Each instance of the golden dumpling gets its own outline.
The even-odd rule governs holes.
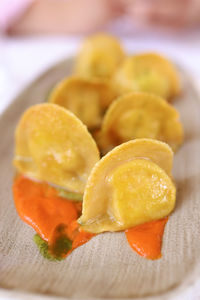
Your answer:
[[[62,80],[53,90],[49,98],[49,102],[54,103],[60,105],[73,112],[90,130],[100,126],[105,109],[106,109],[115,97],[114,93],[108,83],[98,80],[91,80],[83,79],[76,77],[69,77],[69,78]]]
[[[125,94],[123,93],[138,91],[152,93],[162,97],[169,100],[176,96],[180,93],[180,82],[178,74],[175,68],[172,63],[165,58],[157,54],[151,53],[145,53],[136,55],[126,58],[119,68],[116,72],[113,78],[113,84],[117,90],[120,95]]]
[[[97,136],[97,140],[103,153],[105,153],[115,146],[132,139],[139,138],[151,138],[163,141],[167,143],[175,150],[180,146],[183,140],[183,129],[179,119],[179,114],[173,106],[163,99],[155,95],[144,93],[133,93],[122,96],[111,104],[104,117],[101,130]]]
[[[14,164],[19,172],[36,179],[45,181],[59,186],[73,192],[83,193],[87,179],[94,165],[99,159],[99,152],[95,143],[87,129],[77,117],[66,109],[54,104],[40,104],[31,107],[24,113],[20,120],[16,129],[15,138],[15,151]]]
[[[104,34],[97,34],[86,39],[76,60],[75,73],[76,74],[83,77],[87,77],[92,78],[90,77],[103,78],[110,78],[115,71],[119,64],[125,56],[123,51],[117,39],[112,36]]]
[[[170,147],[166,144],[162,142],[150,139],[137,139],[123,144],[115,148],[102,158],[94,167],[88,179],[84,194],[82,215],[79,221],[84,230],[96,233],[107,231],[118,231],[167,216],[174,208],[176,197],[176,189],[171,178],[171,172],[173,157],[173,153]]]

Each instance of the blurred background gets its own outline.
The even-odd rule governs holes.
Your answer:
[[[121,39],[128,53],[143,51],[153,51],[160,52],[184,67],[192,74],[196,81],[200,86],[200,0],[0,0],[0,111],[1,113],[17,94],[21,90],[32,80],[49,67],[60,60],[77,53],[81,42],[84,37],[95,32],[107,32],[117,36]]]

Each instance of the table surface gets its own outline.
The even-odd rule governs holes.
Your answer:
[[[65,36],[43,37],[8,37],[2,36],[0,39],[0,113],[2,113],[20,91],[30,82],[49,67],[62,59],[75,54],[78,50],[82,37]],[[189,71],[200,85],[200,33],[194,32],[189,34],[174,36],[143,33],[144,34],[134,34],[130,37],[123,37],[122,40],[126,50],[130,53],[142,51],[156,51],[164,54],[183,66]],[[175,299],[196,300],[200,299],[200,287],[198,282],[190,288],[182,295]]]

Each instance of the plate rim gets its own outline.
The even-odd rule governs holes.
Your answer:
[[[157,294],[143,297],[125,298],[117,298],[117,300],[131,300],[129,299],[138,300],[136,299],[143,300],[143,299],[150,300],[167,300],[171,297],[179,296],[185,291],[189,289],[193,288],[197,281],[200,281],[200,261],[194,268],[192,272],[186,278],[186,279],[165,291]],[[0,285],[0,299],[5,300],[43,300],[47,299],[52,300],[67,300],[74,299],[81,300],[85,299],[96,300],[110,300],[115,298],[93,298],[95,297],[87,298],[77,298],[63,297],[30,292],[25,291],[6,288],[2,288]],[[47,68],[22,88],[17,94],[10,102],[8,106],[0,113],[0,119],[12,109],[12,107],[31,87],[36,85],[41,79],[61,66],[66,63],[73,62],[75,56],[72,55],[58,61]],[[186,68],[179,64],[175,63],[178,69],[184,74],[185,78],[192,89],[192,91],[195,95],[195,99],[200,102],[200,85],[190,71],[186,70]]]

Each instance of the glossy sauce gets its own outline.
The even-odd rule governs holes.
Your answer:
[[[70,254],[73,250],[87,242],[95,235],[88,232],[84,232],[80,227],[77,220],[81,213],[82,207],[82,202],[74,202],[58,196],[57,190],[45,183],[37,182],[31,180],[23,176],[18,176],[15,180],[13,186],[13,192],[16,209],[21,219],[35,229],[39,236],[48,243],[50,251],[53,248],[56,242],[61,236],[66,236],[72,243],[71,249],[63,257],[63,258]],[[162,236],[163,236],[165,225],[168,219],[167,217],[163,219],[150,222],[125,230],[125,233],[128,241],[133,250],[135,250],[139,255],[149,259],[157,259],[161,257]]]
[[[15,179],[13,186],[13,192],[16,209],[21,219],[35,229],[42,239],[48,243],[50,248],[51,248],[60,235],[64,235],[72,241],[72,248],[70,252],[88,241],[95,235],[82,231],[76,221],[80,214],[82,208],[81,203],[71,201],[58,196],[57,190],[47,184],[33,181],[23,176],[20,176]]]
[[[165,226],[168,220],[168,217],[161,219],[150,222],[128,229],[125,231],[126,237],[129,243],[133,250],[135,250],[139,255],[144,257],[148,259],[152,259],[153,260],[161,258],[162,254],[161,255],[162,239],[163,235]]]

